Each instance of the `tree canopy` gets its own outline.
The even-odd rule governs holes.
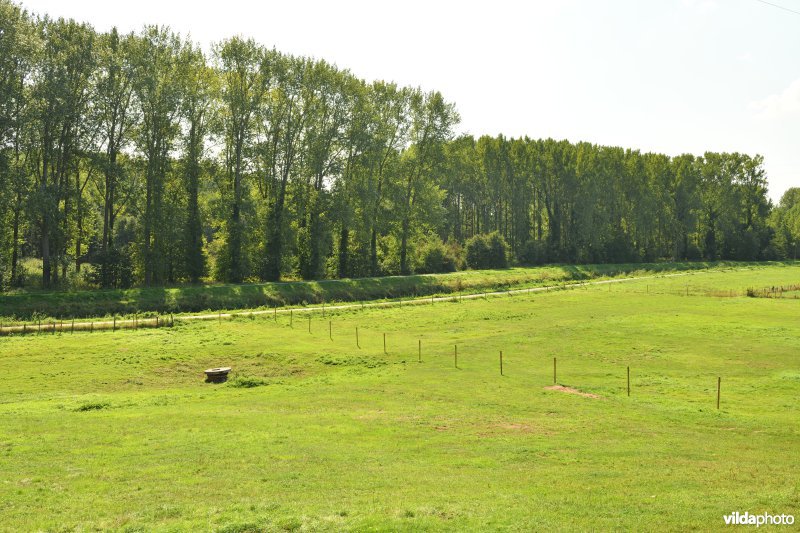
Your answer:
[[[497,256],[523,265],[551,262],[627,262],[675,259],[794,259],[800,240],[800,192],[791,188],[776,208],[769,202],[762,156],[733,153],[669,156],[630,149],[548,139],[454,136],[460,115],[441,93],[379,81],[369,82],[323,60],[287,55],[238,36],[216,44],[208,58],[196,44],[164,27],[149,26],[134,34],[100,33],[85,23],[32,15],[8,0],[0,0],[0,289],[30,284],[22,257],[41,259],[43,287],[68,286],[76,281],[104,288],[212,280],[234,281],[367,276],[460,268],[480,264],[478,251],[468,263],[464,246],[491,242]]]

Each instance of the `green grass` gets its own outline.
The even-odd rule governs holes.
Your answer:
[[[736,511],[800,514],[800,357],[800,301],[788,299],[707,296],[744,288],[798,283],[800,267],[775,265],[603,285],[573,290],[393,308],[314,313],[310,334],[305,316],[296,314],[293,329],[285,316],[182,323],[167,329],[0,338],[0,500],[1,530],[216,530],[220,531],[345,530],[697,530],[722,529],[722,515]],[[552,357],[558,358],[558,383],[600,396],[595,399],[543,389],[552,383]],[[231,380],[219,385],[203,383],[203,368],[233,366]],[[721,410],[715,409],[717,376],[722,376]],[[632,395],[625,395],[625,368],[631,366]],[[453,365],[453,345],[458,344],[459,368]],[[504,377],[499,373],[499,350],[504,354]],[[417,362],[420,338],[423,363]],[[361,349],[354,344],[358,326]]]
[[[492,271],[465,271],[456,273],[321,281],[244,284],[218,284],[191,286],[140,288],[125,290],[89,290],[44,292],[39,290],[17,291],[0,295],[0,318],[23,320],[46,318],[66,319],[97,316],[130,315],[137,313],[172,313],[229,310],[329,302],[358,301],[481,291],[556,284],[574,281],[637,274],[713,269],[749,266],[760,268],[760,264],[725,262],[709,263],[684,263],[623,264],[613,265],[559,265],[531,268],[515,268]]]

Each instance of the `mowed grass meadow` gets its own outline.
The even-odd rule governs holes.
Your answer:
[[[0,530],[240,531],[341,530],[711,530],[724,528],[723,515],[736,511],[800,514],[800,300],[736,296],[746,288],[800,283],[800,265],[767,265],[698,272],[680,276],[596,285],[575,289],[410,306],[302,313],[266,315],[219,321],[177,321],[172,328],[17,336],[0,338]],[[203,369],[231,365],[231,379],[222,385],[203,382]],[[553,358],[557,358],[557,383],[594,397],[546,389],[553,384]],[[716,405],[718,376],[721,380],[720,410]],[[627,396],[626,367],[631,374],[631,394]]]

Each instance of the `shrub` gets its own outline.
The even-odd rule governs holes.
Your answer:
[[[415,270],[420,273],[434,273],[453,272],[457,270],[459,261],[456,250],[452,246],[448,246],[437,237],[432,237],[418,248],[417,265]]]
[[[519,262],[524,265],[541,265],[549,262],[553,262],[551,258],[552,256],[550,248],[546,241],[532,239],[527,241],[518,255]]]
[[[502,236],[497,231],[490,234],[476,235],[469,239],[466,244],[466,259],[468,267],[474,269],[503,268],[508,266],[507,253],[508,247]]]

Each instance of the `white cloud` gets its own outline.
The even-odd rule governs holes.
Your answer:
[[[800,113],[800,79],[794,81],[784,90],[778,94],[772,94],[761,100],[751,102],[748,107],[755,117],[763,119],[771,119],[785,117],[796,113]]]

